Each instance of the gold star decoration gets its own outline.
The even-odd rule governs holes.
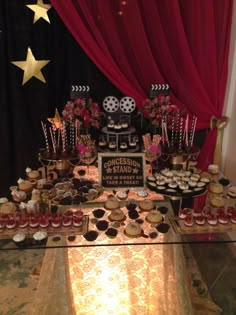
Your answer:
[[[34,11],[34,19],[33,23],[35,23],[41,18],[48,22],[50,25],[50,21],[47,12],[52,6],[49,4],[44,4],[42,0],[37,0],[37,4],[27,5],[26,6],[33,11]]]
[[[42,68],[47,65],[50,61],[51,60],[36,60],[30,48],[28,48],[27,56],[25,61],[12,61],[11,63],[20,68],[24,71],[24,73],[22,85],[23,85],[29,80],[33,77],[35,77],[36,78],[44,83],[46,83],[46,81],[41,71]]]
[[[53,125],[54,129],[60,129],[61,127],[61,118],[59,113],[57,109],[55,110],[55,114],[53,118],[47,118],[48,121]]]

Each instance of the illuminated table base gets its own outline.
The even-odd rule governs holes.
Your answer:
[[[73,248],[68,249],[68,256],[70,279],[74,304],[75,313],[78,315],[106,315],[110,314],[121,315],[160,315],[191,314],[191,307],[188,300],[188,295],[185,290],[184,285],[183,272],[179,269],[179,274],[177,277],[175,268],[177,263],[174,250],[172,245],[137,245],[135,246],[107,247]],[[178,276],[182,278],[183,282],[178,284]],[[183,262],[179,260],[180,267]],[[185,313],[184,309],[188,309]]]

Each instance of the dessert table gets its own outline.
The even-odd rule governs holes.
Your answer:
[[[156,239],[142,237],[134,238],[127,237],[124,233],[124,227],[121,223],[117,237],[113,239],[107,237],[103,230],[95,241],[86,241],[82,235],[77,235],[75,240],[69,241],[64,235],[56,246],[54,241],[49,237],[32,314],[36,315],[65,314],[102,314],[131,315],[142,314],[157,315],[192,314],[192,308],[187,285],[183,252],[180,236],[171,229],[165,234],[159,233]],[[93,208],[101,207],[105,197],[111,192],[105,192],[102,200],[97,200],[91,204],[83,205],[82,210],[91,218]],[[153,200],[160,206],[167,206],[169,212],[173,211],[170,203],[158,194],[150,192],[148,198]],[[150,227],[144,219],[143,228],[147,234]],[[137,202],[142,199],[137,197],[134,191],[131,191],[132,200],[136,196]],[[91,168],[88,175],[92,178],[96,169]],[[88,230],[95,229],[90,219]],[[146,212],[140,215],[145,218]]]

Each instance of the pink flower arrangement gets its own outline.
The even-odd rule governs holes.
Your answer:
[[[94,102],[93,101],[92,99],[76,98],[77,99],[68,101],[64,108],[62,112],[62,119],[67,122],[73,123],[77,120],[81,121],[80,122],[80,126],[85,128],[83,129],[87,129],[92,126],[93,127],[98,129],[100,126],[100,122],[102,114],[98,104]]]
[[[158,94],[154,99],[145,99],[143,103],[143,111],[144,117],[151,120],[152,125],[157,126],[159,126],[163,117],[163,116],[167,116],[167,120],[170,116],[173,116],[177,114],[180,110],[177,105],[171,103],[170,96],[166,96],[162,94]]]

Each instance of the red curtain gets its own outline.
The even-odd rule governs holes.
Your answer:
[[[134,97],[139,107],[142,108],[142,102],[147,95],[152,83],[169,83],[172,90],[171,98],[174,102],[187,108],[190,112],[198,117],[198,129],[209,128],[211,117],[221,117],[226,86],[232,6],[232,0],[136,0],[51,0],[52,4],[63,21],[80,45],[91,59],[119,90],[125,94]],[[213,131],[208,134],[202,153],[201,165],[203,168],[212,161],[217,132]]]

